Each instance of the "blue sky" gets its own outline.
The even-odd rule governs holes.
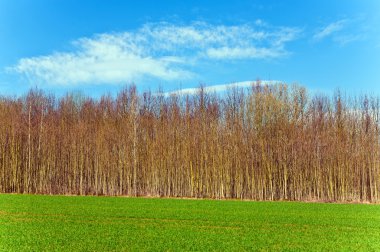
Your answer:
[[[279,1],[130,1],[64,0],[0,0],[0,95],[22,95],[32,87],[37,87],[56,94],[63,94],[69,91],[80,91],[91,96],[97,96],[107,92],[114,93],[126,84],[135,83],[139,90],[156,90],[160,87],[167,91],[183,88],[196,87],[200,84],[213,85],[261,79],[297,83],[307,87],[312,91],[331,92],[338,88],[349,93],[380,93],[380,1],[338,0],[303,1],[299,0]]]

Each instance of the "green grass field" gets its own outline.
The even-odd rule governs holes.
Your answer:
[[[323,251],[380,251],[380,205],[340,204],[329,204],[286,202],[263,202],[203,200],[163,199],[108,197],[88,197],[16,195],[0,195],[0,251],[7,251],[168,251],[188,250],[217,251],[223,250],[234,251],[250,250],[271,251],[275,250],[292,251],[304,250]]]

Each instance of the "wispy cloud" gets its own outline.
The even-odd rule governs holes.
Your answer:
[[[232,48],[228,47],[223,47],[219,48],[212,48],[208,49],[206,53],[208,57],[218,59],[240,59],[249,58],[247,59],[254,58],[274,58],[279,57],[285,53],[283,50],[272,50],[268,48],[243,47],[236,47]]]
[[[313,39],[316,42],[318,42],[328,38],[332,41],[336,43],[341,46],[344,46],[348,44],[356,41],[365,40],[367,36],[368,30],[364,24],[362,18],[353,18],[349,20],[347,19],[343,19],[332,23],[326,26],[322,27],[314,34]]]
[[[197,75],[190,70],[192,65],[199,61],[257,59],[277,58],[287,54],[286,44],[296,39],[302,30],[292,27],[271,27],[267,25],[247,24],[232,26],[216,25],[200,22],[196,22],[189,25],[176,25],[168,23],[159,23],[147,24],[134,31],[101,34],[86,38],[81,38],[73,42],[73,50],[69,52],[58,52],[48,55],[20,59],[10,70],[26,76],[35,82],[41,82],[49,84],[59,84],[63,85],[87,83],[120,83],[139,80],[146,77],[151,77],[163,80],[176,80],[190,78]]]
[[[352,42],[362,40],[365,38],[365,35],[361,34],[345,34],[341,35],[334,37],[334,41],[338,43],[342,46],[343,46]]]
[[[334,22],[326,26],[321,28],[314,34],[313,38],[315,41],[319,41],[334,34],[335,33],[342,30],[346,24],[347,22],[348,21],[344,19],[336,22]]]

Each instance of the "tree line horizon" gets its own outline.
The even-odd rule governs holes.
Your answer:
[[[59,98],[34,88],[21,98],[0,97],[0,193],[151,196],[156,197],[183,197],[229,199],[276,200],[358,202],[378,202],[380,198],[380,150],[379,117],[380,107],[379,96],[344,96],[337,90],[334,95],[309,94],[303,86],[282,84],[266,85],[257,81],[249,88],[231,88],[222,95],[206,92],[202,86],[196,94],[168,95],[146,92],[139,94],[135,85],[126,86],[115,97],[105,95],[98,99],[72,94]]]

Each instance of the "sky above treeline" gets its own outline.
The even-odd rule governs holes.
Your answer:
[[[97,97],[105,93],[113,94],[126,85],[134,83],[140,91],[163,89],[168,92],[197,87],[201,84],[208,86],[260,80],[278,81],[290,84],[297,83],[314,92],[330,93],[338,88],[348,93],[368,93],[380,95],[380,1],[338,0],[240,1],[178,1],[68,0],[0,0],[0,95],[21,96],[31,88],[37,88],[59,95],[74,91]]]

